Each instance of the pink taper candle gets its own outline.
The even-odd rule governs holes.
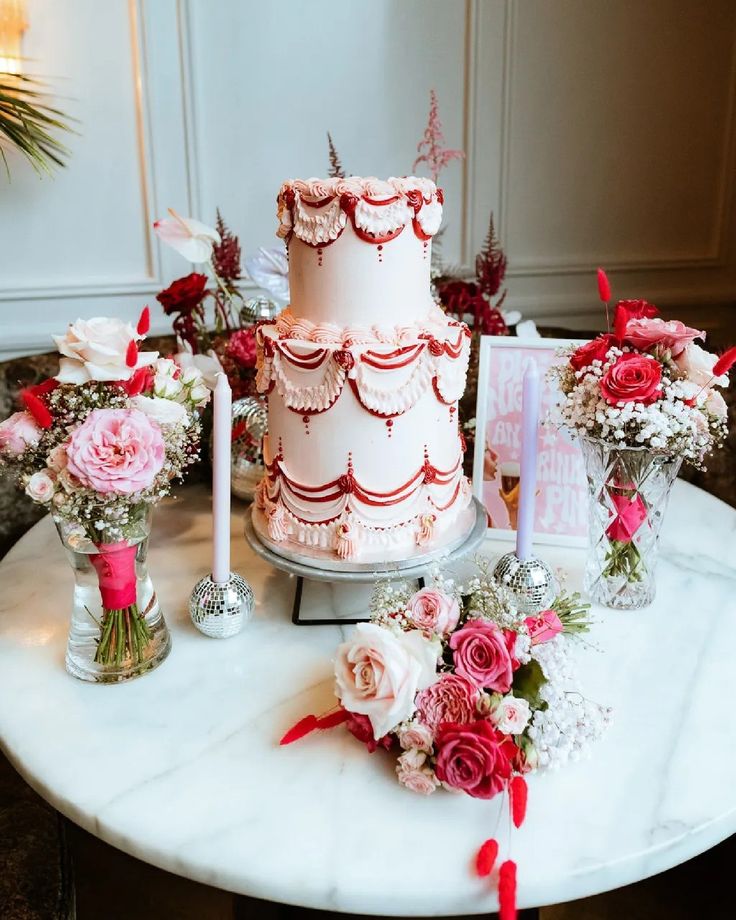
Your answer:
[[[522,402],[522,434],[519,497],[517,528],[516,554],[519,559],[525,560],[531,558],[535,511],[535,502],[537,479],[537,448],[540,400],[540,379],[536,362],[531,359],[523,377]]]
[[[229,580],[230,572],[230,530],[232,399],[231,389],[225,373],[218,373],[214,390],[213,451],[212,461],[213,469],[213,553],[212,576],[214,582],[222,584]]]

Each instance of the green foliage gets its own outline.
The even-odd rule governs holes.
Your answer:
[[[50,174],[54,166],[63,167],[68,150],[55,135],[59,132],[70,132],[69,119],[60,111],[51,107],[44,101],[46,97],[43,84],[34,78],[21,75],[0,73],[0,152],[6,171],[10,175],[9,166],[4,147],[13,147],[26,157],[39,174]]]
[[[548,706],[540,697],[540,690],[546,680],[542,667],[537,660],[532,658],[515,672],[513,682],[513,696],[524,698],[533,710],[544,709]]]

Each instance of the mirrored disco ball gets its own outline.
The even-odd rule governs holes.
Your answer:
[[[514,552],[508,552],[498,562],[493,573],[495,580],[512,593],[518,610],[531,616],[549,607],[557,592],[557,585],[551,569],[544,561],[536,557],[520,561]]]
[[[262,451],[263,437],[267,429],[267,408],[264,400],[255,396],[249,396],[234,401],[232,408],[231,489],[233,494],[240,498],[248,500],[252,499],[257,485],[264,474]]]
[[[246,300],[243,304],[240,310],[240,316],[241,324],[246,325],[252,325],[260,321],[266,321],[271,320],[276,317],[282,308],[278,306],[275,302],[264,296],[259,296]]]
[[[189,604],[190,615],[193,623],[200,632],[212,638],[227,638],[238,633],[246,621],[251,618],[254,607],[254,596],[250,585],[238,573],[231,573],[227,583],[215,583],[210,574],[199,581],[192,592]]]

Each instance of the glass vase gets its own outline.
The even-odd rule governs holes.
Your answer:
[[[151,524],[151,508],[132,509],[129,518],[136,522],[126,528],[126,539],[113,543],[95,542],[79,523],[63,520],[56,520],[57,529],[74,574],[75,580],[71,621],[65,660],[67,671],[77,678],[91,682],[114,683],[131,679],[155,668],[169,655],[171,640],[147,566],[148,541]]]
[[[653,601],[656,589],[655,574],[660,527],[665,513],[671,488],[681,465],[681,458],[657,452],[644,447],[628,448],[589,438],[582,438],[581,442],[586,468],[589,491],[589,547],[585,573],[585,587],[592,600],[607,607],[629,609],[645,607]]]

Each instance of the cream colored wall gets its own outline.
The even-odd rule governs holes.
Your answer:
[[[469,263],[481,243],[492,207],[510,259],[508,304],[547,322],[582,325],[598,320],[591,269],[605,264],[619,296],[641,296],[692,312],[719,304],[721,323],[735,325],[730,307],[736,287],[733,207],[736,4],[728,0],[388,0],[64,0],[29,0],[25,54],[58,86],[62,105],[80,120],[68,169],[43,182],[12,156],[12,183],[0,178],[0,355],[42,349],[71,316],[110,312],[132,316],[167,282],[188,269],[178,256],[158,246],[149,224],[170,205],[210,222],[218,204],[249,250],[273,242],[275,190],[284,176],[320,174],[326,170],[325,130],[333,133],[345,166],[353,173],[407,173],[426,119],[428,89],[437,88],[448,143],[466,148],[467,162],[451,166],[443,180],[448,199],[444,254],[451,260]],[[160,330],[168,324],[156,310]]]

